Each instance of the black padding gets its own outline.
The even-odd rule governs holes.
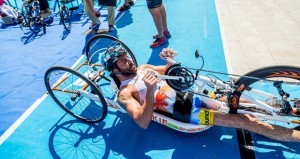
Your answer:
[[[183,122],[190,123],[190,119],[192,104],[192,99],[193,95],[194,94],[190,93],[177,92],[176,95],[176,101],[174,105],[174,110],[173,115],[174,119],[178,120]],[[187,94],[186,97],[185,99],[185,94]]]

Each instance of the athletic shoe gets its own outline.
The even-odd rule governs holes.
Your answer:
[[[129,3],[130,6],[134,5],[134,3],[135,2],[131,1]]]
[[[166,37],[162,36],[157,38],[156,39],[153,43],[150,44],[150,48],[153,48],[158,47],[162,45],[167,42],[167,41]]]
[[[168,40],[171,36],[171,35],[169,31],[164,31],[164,35]],[[154,34],[153,37],[153,39],[157,39],[158,38],[158,34]]]
[[[115,30],[114,25],[109,25],[109,27],[108,31],[111,32]]]
[[[129,10],[131,6],[129,4],[128,6],[124,5],[122,6],[119,8],[118,7],[118,11],[124,11]]]

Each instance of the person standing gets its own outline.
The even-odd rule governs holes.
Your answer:
[[[84,6],[84,12],[85,12],[92,22],[89,28],[90,29],[98,29],[100,26],[100,20],[97,18],[101,16],[101,14],[97,11],[94,10],[94,0],[83,0]]]
[[[155,40],[154,42],[150,44],[150,46],[151,48],[158,47],[166,43],[168,38],[172,37],[168,29],[167,24],[166,11],[164,6],[162,2],[162,0],[146,0],[148,9],[151,14],[155,24],[157,30],[157,34],[153,35],[153,37]]]
[[[109,32],[114,31],[115,27],[114,29],[115,19],[115,12],[116,0],[99,0],[98,3],[99,1],[99,5],[103,5],[107,7],[108,17],[108,30]]]

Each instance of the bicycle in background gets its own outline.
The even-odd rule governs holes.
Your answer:
[[[63,25],[65,30],[70,31],[71,29],[71,18],[75,10],[79,9],[79,4],[78,0],[56,0],[56,1],[58,5],[59,10],[60,20]]]

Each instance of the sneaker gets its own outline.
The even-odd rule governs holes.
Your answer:
[[[130,9],[130,5],[128,6],[125,5],[121,6],[119,9],[118,7],[118,11],[125,11]]]
[[[98,23],[92,23],[89,27],[89,29],[96,30],[98,30],[100,26],[101,23],[100,22]]]
[[[167,42],[167,40],[165,36],[163,36],[156,38],[156,40],[152,43],[150,44],[150,48],[153,48],[158,47],[162,45]]]
[[[134,3],[135,2],[131,1],[129,3],[130,6],[134,5]]]
[[[164,35],[168,40],[171,36],[171,35],[169,31],[164,31]],[[153,39],[157,39],[158,38],[158,34],[154,34],[153,37]]]
[[[115,30],[114,25],[109,25],[109,27],[108,31],[111,32]]]

